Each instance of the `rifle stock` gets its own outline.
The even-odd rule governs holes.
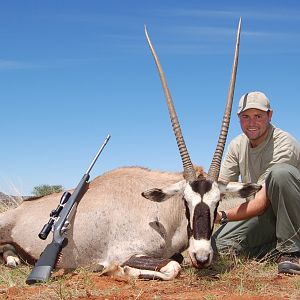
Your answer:
[[[32,284],[40,282],[44,282],[48,280],[51,276],[52,271],[54,268],[56,263],[57,257],[61,251],[63,247],[62,244],[53,241],[49,244],[48,244],[35,265],[32,271],[28,277],[26,281],[27,284]]]
[[[57,259],[63,248],[67,245],[68,241],[67,237],[64,236],[71,225],[71,221],[75,214],[77,206],[87,189],[88,181],[90,177],[89,173],[110,138],[110,135],[108,135],[88,169],[71,195],[72,196],[66,197],[62,196],[60,206],[50,214],[50,220],[43,228],[39,235],[40,239],[46,239],[50,231],[49,227],[53,228],[53,239],[51,243],[47,245],[28,277],[26,281],[28,285],[40,282],[46,282],[51,276],[52,271],[55,267]]]

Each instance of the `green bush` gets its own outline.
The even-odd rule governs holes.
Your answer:
[[[61,185],[52,185],[42,184],[44,185],[40,185],[33,188],[32,194],[39,197],[47,195],[54,193],[63,191],[63,186]]]

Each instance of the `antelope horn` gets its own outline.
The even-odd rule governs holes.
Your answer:
[[[165,95],[172,126],[176,139],[178,148],[180,153],[183,165],[184,171],[184,178],[188,181],[192,181],[196,180],[196,174],[189,155],[186,145],[184,141],[180,126],[174,106],[170,92],[167,83],[162,67],[149,37],[146,26],[145,27],[145,34],[150,48],[156,64],[162,85]]]
[[[208,174],[209,179],[216,181],[218,180],[220,169],[222,157],[224,150],[225,145],[229,126],[232,107],[233,98],[234,94],[234,90],[236,79],[239,52],[240,38],[241,22],[241,18],[240,18],[238,26],[233,64],[228,93],[226,105],[224,114],[220,133],[216,149],[213,158],[212,162],[209,169]]]

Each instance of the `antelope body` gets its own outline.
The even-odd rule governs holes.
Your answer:
[[[146,36],[157,66],[165,94],[172,124],[184,168],[183,174],[154,171],[136,167],[120,168],[104,174],[91,182],[88,189],[78,206],[74,221],[68,234],[68,244],[63,250],[63,256],[57,267],[66,268],[74,268],[80,266],[89,266],[94,270],[110,273],[146,278],[172,279],[178,274],[180,267],[179,263],[168,259],[187,249],[194,267],[201,268],[211,264],[213,253],[210,242],[215,216],[221,199],[227,195],[239,199],[247,197],[259,190],[260,186],[255,184],[227,184],[218,182],[219,170],[228,128],[236,73],[240,30],[239,24],[233,69],[223,123],[216,152],[207,176],[197,174],[191,162],[181,131],[169,90],[159,61],[146,30]],[[19,264],[18,257],[11,255],[12,245],[23,258],[29,261],[37,260],[40,254],[49,242],[37,239],[38,233],[49,216],[49,212],[56,206],[61,194],[54,194],[35,200],[25,201],[17,208],[0,215],[0,249],[9,265]]]
[[[184,204],[176,198],[161,204],[146,200],[141,196],[142,192],[154,186],[171,184],[183,178],[181,174],[153,171],[143,168],[130,167],[117,169],[98,177],[91,182],[88,189],[77,208],[72,231],[68,233],[68,244],[63,250],[63,255],[59,267],[70,268],[100,263],[106,267],[113,263],[122,263],[135,254],[153,255],[157,257],[167,257],[186,248],[187,239],[180,239],[179,231],[183,229],[182,224],[185,224],[185,229],[180,235],[186,236],[186,220],[184,216]],[[61,195],[58,193],[37,199],[23,202],[20,206],[1,215],[0,222],[0,244],[13,244],[24,253],[27,260],[36,260],[45,247],[51,241],[51,234],[46,241],[39,240],[37,235],[49,217],[50,210],[56,206]]]
[[[168,188],[173,185],[185,181],[180,173],[172,173],[156,171],[137,167],[129,167],[114,170],[96,178],[90,183],[87,191],[78,206],[72,230],[68,235],[68,245],[64,248],[62,258],[57,267],[62,268],[75,268],[79,266],[88,266],[95,270],[120,274],[125,271],[119,266],[135,255],[141,255],[154,258],[171,258],[174,254],[183,252],[189,246],[188,233],[188,223],[184,201],[182,201],[182,194],[178,193],[162,203],[147,200],[142,197],[141,193],[153,187],[159,186]],[[31,263],[39,258],[39,256],[51,239],[51,234],[46,241],[40,240],[37,236],[49,216],[49,212],[56,206],[61,195],[58,193],[37,199],[24,201],[21,205],[0,215],[0,245],[13,245],[23,259]],[[250,186],[243,186],[240,192],[236,187],[233,192],[240,198],[239,194]],[[19,261],[13,260],[10,252],[8,264],[12,266]],[[11,247],[6,246],[7,250],[12,251]],[[161,275],[162,279],[171,279]],[[130,275],[131,268],[126,268]],[[145,270],[146,275],[152,270]]]

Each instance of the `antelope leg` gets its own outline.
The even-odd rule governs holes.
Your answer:
[[[181,267],[179,263],[175,261],[170,259],[160,258],[154,258],[149,256],[139,255],[133,256],[122,265],[125,275],[142,279],[152,279],[171,280],[175,278],[179,274]]]
[[[18,266],[21,263],[16,251],[15,247],[9,244],[5,244],[0,246],[0,253],[2,253],[3,257],[4,260],[7,266],[10,267],[14,268]]]

